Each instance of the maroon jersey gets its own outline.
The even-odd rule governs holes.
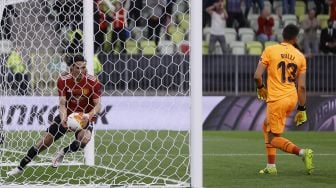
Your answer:
[[[59,96],[66,96],[66,100],[67,116],[74,112],[79,112],[88,113],[94,108],[94,104],[93,99],[97,99],[101,96],[100,85],[99,81],[95,77],[88,74],[84,76],[80,82],[76,83],[75,80],[71,74],[60,75],[57,84]]]

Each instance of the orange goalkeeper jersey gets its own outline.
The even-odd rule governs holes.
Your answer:
[[[263,63],[267,68],[267,87],[268,95],[267,102],[276,101],[286,97],[292,94],[297,91],[295,85],[297,76],[301,73],[306,72],[306,61],[304,55],[292,45],[284,42],[279,44],[270,46],[265,49],[261,56],[259,63]]]

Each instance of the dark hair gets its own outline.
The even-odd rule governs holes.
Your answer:
[[[282,33],[284,41],[285,40],[292,40],[296,38],[294,37],[297,37],[299,33],[300,29],[295,25],[294,24],[290,24],[286,26],[284,27],[286,28],[284,28]]]
[[[86,62],[85,58],[84,57],[84,56],[77,54],[79,55],[76,55],[72,56],[74,55],[67,56],[65,61],[67,65],[68,67],[69,65],[69,67],[75,63],[75,62],[82,61]]]

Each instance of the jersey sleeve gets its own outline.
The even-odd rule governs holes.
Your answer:
[[[262,54],[260,58],[259,63],[261,63],[265,65],[266,66],[268,66],[270,63],[269,48],[265,48],[265,49]]]
[[[100,97],[101,95],[101,85],[99,81],[97,80],[96,80],[94,85],[93,92],[93,99],[96,99]]]
[[[66,95],[65,80],[64,80],[60,78],[58,78],[57,85],[58,91],[58,95],[61,96],[66,96]]]

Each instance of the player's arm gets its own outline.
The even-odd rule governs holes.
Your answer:
[[[254,79],[257,86],[257,88],[261,88],[263,85],[263,81],[262,76],[266,69],[266,65],[265,65],[262,63],[258,63],[258,65],[254,75]]]
[[[93,116],[97,115],[100,111],[101,107],[101,93],[100,88],[101,86],[99,82],[98,81],[94,84],[93,91],[93,100],[94,106],[92,110],[88,113],[87,112],[87,117],[84,118],[86,118],[85,121],[91,121]]]
[[[88,114],[89,116],[89,120],[91,120],[93,116],[97,115],[100,111],[101,107],[100,96],[99,98],[93,99],[94,107]]]
[[[65,81],[60,77],[57,82],[58,93],[59,97],[59,113],[61,121],[61,125],[64,127],[67,127],[66,123],[67,119],[67,115],[66,100],[66,92]]]
[[[257,86],[257,95],[258,99],[263,100],[267,100],[267,90],[263,83],[263,81],[262,76],[266,69],[266,65],[262,64],[264,63],[259,62],[254,76],[254,79]]]
[[[93,117],[99,113],[100,111],[101,106],[100,97],[93,99],[94,107],[89,113],[84,114],[83,119],[82,119],[85,123],[86,125],[89,122],[91,122]]]
[[[66,97],[64,96],[60,96],[59,99],[59,110],[61,122],[62,126],[66,127],[67,114],[66,103]]]
[[[298,106],[296,116],[295,114],[294,120],[297,126],[299,126],[306,122],[307,121],[306,106],[305,107],[306,103],[306,62],[304,58],[302,65],[298,74],[297,81],[298,102]]]
[[[298,76],[298,93],[299,105],[301,106],[305,106],[306,100],[306,73],[300,73]]]

